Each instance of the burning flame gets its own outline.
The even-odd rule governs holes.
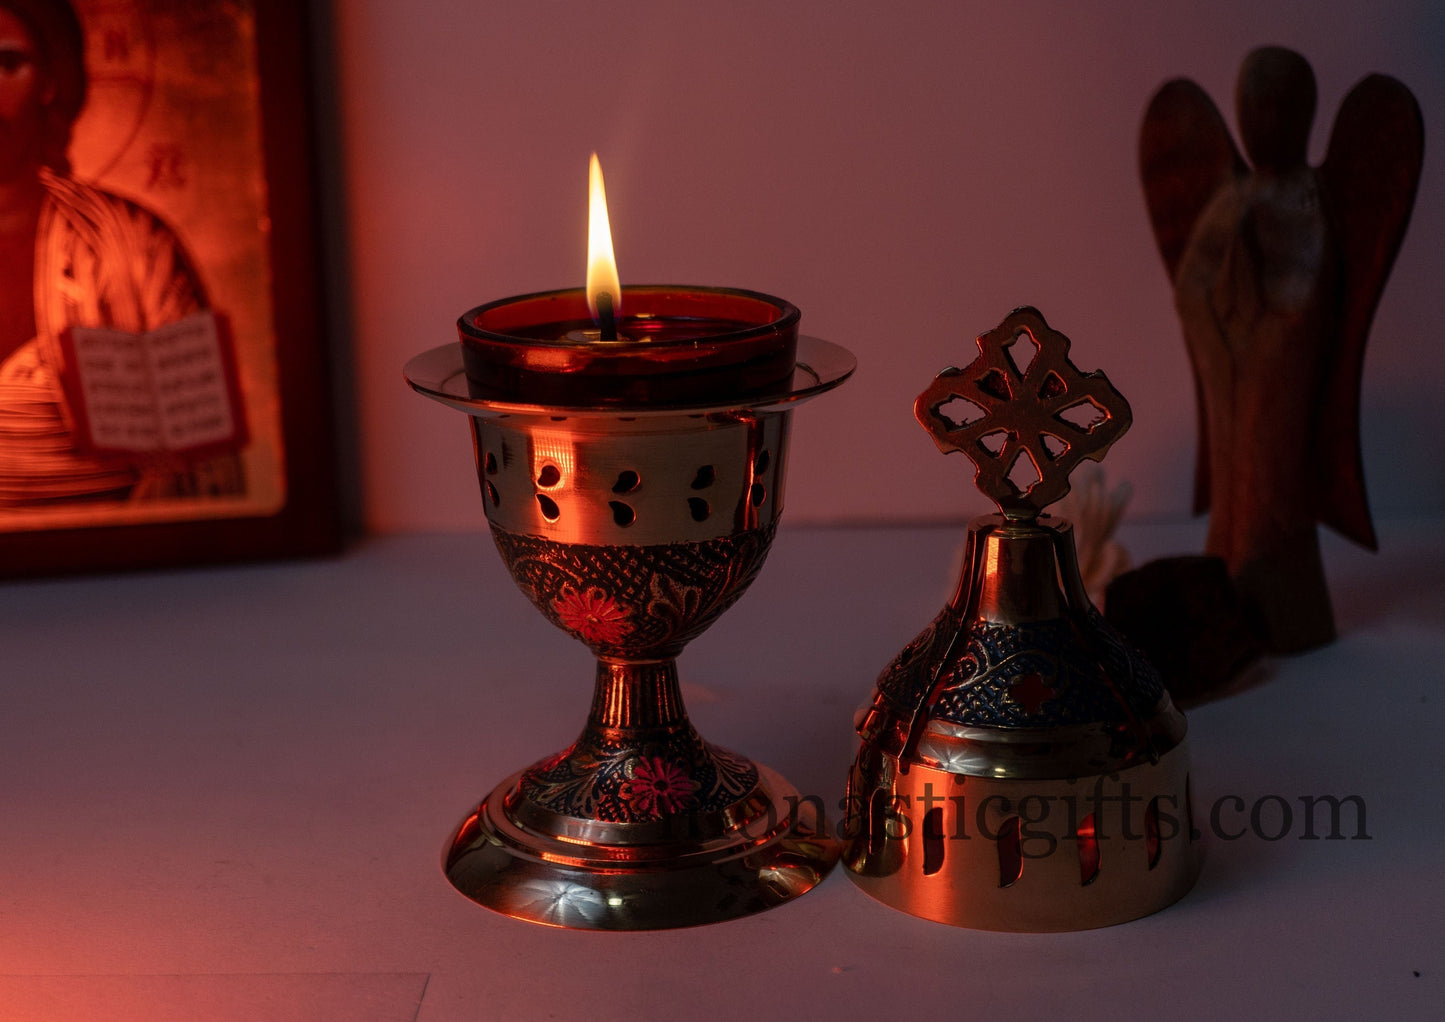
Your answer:
[[[586,292],[589,311],[595,323],[599,317],[597,302],[598,293],[611,293],[614,314],[621,315],[621,289],[614,255],[602,173],[596,152],[591,155],[589,173],[589,209],[588,258],[586,278]]]

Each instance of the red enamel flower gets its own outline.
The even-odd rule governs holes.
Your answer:
[[[553,611],[564,627],[575,633],[588,643],[610,645],[618,643],[626,638],[630,630],[627,610],[602,590],[594,587],[580,592],[569,587],[563,589],[553,605]]]
[[[1032,716],[1040,713],[1044,705],[1056,697],[1056,689],[1038,673],[1034,672],[1020,677],[1013,683],[1009,691],[1009,698],[1023,709],[1025,714]]]
[[[633,765],[631,778],[622,785],[620,795],[635,813],[655,817],[680,811],[690,802],[698,786],[680,767],[659,757],[642,756]]]

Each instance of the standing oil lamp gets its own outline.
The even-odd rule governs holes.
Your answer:
[[[1074,930],[1109,925],[1157,911],[1183,896],[1197,877],[1199,857],[1191,820],[1185,726],[1153,668],[1106,623],[1084,593],[1069,524],[1040,513],[1069,491],[1068,474],[1082,458],[1098,460],[1131,423],[1128,405],[1101,372],[1081,374],[1068,359],[1069,338],[1049,328],[1038,311],[1024,307],[978,340],[980,356],[964,370],[946,369],[917,400],[914,413],[944,452],[961,451],[975,463],[977,486],[998,504],[999,513],[978,518],[969,527],[963,572],[954,597],[882,674],[857,724],[862,744],[849,780],[844,861],[859,887],[884,903],[929,919],[982,929],[1024,931]]]
[[[788,901],[816,886],[837,859],[838,849],[821,820],[800,812],[797,792],[768,768],[704,741],[687,719],[674,658],[740,596],[763,565],[782,507],[790,408],[841,383],[856,367],[852,355],[834,344],[798,335],[799,309],[779,299],[748,291],[674,286],[619,287],[611,261],[601,178],[594,158],[589,288],[507,298],[473,309],[459,319],[460,342],[411,359],[404,372],[413,389],[469,414],[484,506],[497,548],[518,586],[550,621],[586,644],[598,658],[594,700],[582,734],[572,746],[504,780],[463,821],[443,852],[446,877],[469,899],[508,915],[547,924],[590,929],[645,929],[692,925],[737,917]]]

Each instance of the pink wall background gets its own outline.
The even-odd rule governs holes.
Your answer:
[[[618,3],[347,0],[333,4],[350,313],[365,522],[374,531],[481,527],[468,433],[460,416],[409,392],[399,368],[416,351],[455,339],[454,319],[469,307],[508,294],[581,284],[584,268],[587,155],[595,147],[604,163],[622,283],[675,282],[747,287],[783,296],[803,309],[803,331],[849,346],[861,360],[855,380],[797,415],[787,517],[792,523],[939,519],[987,510],[962,457],[943,458],[911,417],[912,400],[941,367],[972,358],[972,340],[1019,304],[1033,304],[1071,338],[1081,368],[1104,368],[1133,404],[1136,425],[1109,456],[1109,477],[1135,486],[1132,516],[1181,517],[1188,511],[1194,437],[1193,389],[1168,287],[1149,230],[1134,164],[1139,119],[1154,88],[1176,74],[1199,80],[1231,118],[1238,62],[1252,46],[1271,42],[1299,49],[1316,68],[1321,104],[1311,151],[1320,158],[1339,99],[1365,73],[1382,70],[1402,79],[1419,97],[1427,123],[1426,167],[1413,222],[1377,318],[1366,366],[1364,421],[1367,475],[1377,518],[1445,513],[1445,383],[1438,302],[1445,214],[1445,9],[1427,0],[1375,3],[1323,2],[913,3]]]

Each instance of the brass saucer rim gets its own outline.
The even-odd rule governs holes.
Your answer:
[[[742,410],[764,411],[784,408],[808,400],[843,384],[857,368],[856,356],[839,344],[800,334],[798,338],[796,363],[790,383],[760,393],[719,401],[671,404],[579,406],[502,401],[471,396],[465,374],[461,345],[455,342],[434,347],[411,358],[402,369],[406,381],[416,392],[469,415],[486,418],[513,415],[624,417],[649,417],[708,414]]]

